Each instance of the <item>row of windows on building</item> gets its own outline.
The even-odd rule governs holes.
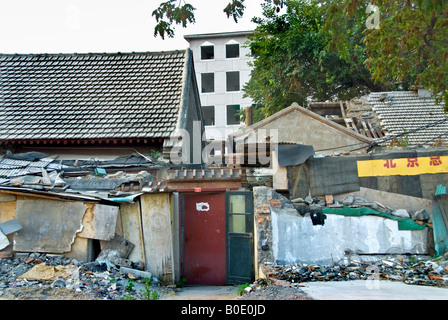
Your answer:
[[[226,124],[229,125],[236,125],[240,124],[240,115],[239,113],[240,109],[240,105],[227,105],[226,108]],[[204,125],[209,126],[214,126],[215,124],[215,106],[203,106],[202,109]]]
[[[226,73],[226,92],[240,91],[240,71],[231,71]],[[201,93],[215,93],[215,80],[214,73],[201,73]]]
[[[240,83],[240,71],[230,71],[226,73],[226,92],[233,92],[241,90]],[[239,125],[241,120],[240,113],[240,105],[226,105],[226,125]],[[215,73],[201,73],[201,93],[215,93]],[[215,106],[203,106],[202,108],[204,123],[207,126],[213,126],[216,124],[215,119]],[[225,59],[234,59],[240,57],[240,45],[237,43],[229,43],[225,45]],[[201,60],[215,60],[215,46],[211,44],[201,46],[201,50],[200,54]]]
[[[235,58],[239,58],[240,56],[240,51],[239,44],[237,43],[235,44],[226,44],[225,46],[226,54],[226,58],[228,59]],[[202,46],[201,47],[201,60],[211,60],[215,59],[214,45],[204,45]]]

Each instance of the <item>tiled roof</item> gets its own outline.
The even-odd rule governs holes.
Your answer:
[[[447,145],[448,143],[448,117],[444,112],[442,103],[436,104],[435,99],[430,97],[420,97],[417,91],[395,91],[391,92],[381,92],[371,93],[367,99],[387,136],[403,134],[406,130],[409,141],[409,145],[426,144],[430,144],[435,142],[440,136]]]
[[[0,140],[54,140],[65,139],[72,140],[83,139],[166,138],[176,127],[181,99],[187,50],[156,53],[99,53],[77,54],[0,54]]]

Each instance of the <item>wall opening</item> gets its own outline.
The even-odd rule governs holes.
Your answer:
[[[226,72],[226,87],[228,92],[231,91],[240,91],[240,75],[239,71],[234,71],[230,72]]]
[[[226,58],[238,58],[240,57],[239,48],[239,44],[227,44],[226,47]]]
[[[227,105],[227,124],[230,125],[236,125],[240,124],[240,115],[239,113],[240,109],[240,105]]]
[[[214,59],[214,46],[212,45],[208,45],[206,46],[201,46],[201,60],[210,60]]]
[[[204,73],[202,74],[201,75],[201,92],[204,93],[209,93],[214,92],[214,73]]]
[[[207,126],[214,126],[215,124],[215,113],[214,106],[203,106],[202,109],[204,125]]]

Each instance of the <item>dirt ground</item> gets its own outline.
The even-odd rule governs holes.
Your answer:
[[[93,300],[97,299],[94,296],[87,293],[80,292],[76,292],[75,290],[64,288],[52,288],[48,286],[44,286],[42,287],[31,287],[11,288],[7,289],[4,293],[0,298],[0,300]]]
[[[82,292],[78,292],[72,289],[62,288],[52,288],[49,286],[44,286],[40,287],[25,287],[9,288],[5,290],[2,296],[0,296],[0,300],[99,300],[102,299],[90,293]],[[242,295],[236,300],[312,300],[301,291],[300,288],[294,287],[289,287],[272,284]]]
[[[255,290],[249,293],[246,293],[237,300],[313,300],[307,296],[304,292],[300,290],[300,287],[290,287],[279,285],[271,284],[259,290]]]

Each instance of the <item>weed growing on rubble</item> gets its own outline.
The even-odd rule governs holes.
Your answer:
[[[135,285],[134,286],[134,281],[133,279],[129,279],[128,282],[127,286],[125,288],[127,291],[132,292]]]
[[[238,285],[237,289],[236,290],[238,294],[238,295],[242,296],[244,292],[244,290],[248,287],[250,287],[250,284],[247,283],[245,284]]]
[[[155,290],[150,289],[150,284],[151,286],[152,279],[149,278],[145,278],[145,284],[144,289],[141,289],[140,291],[143,297],[143,300],[158,300],[160,296],[158,292]]]
[[[181,288],[184,287],[187,281],[187,279],[186,278],[182,278],[181,280],[175,283],[175,284],[177,288]]]

